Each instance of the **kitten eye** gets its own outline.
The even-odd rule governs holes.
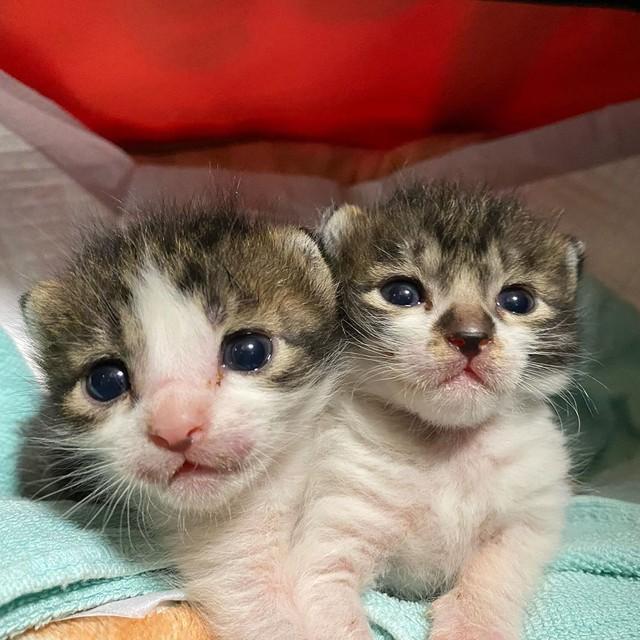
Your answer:
[[[530,313],[535,307],[535,299],[531,293],[525,288],[518,286],[510,286],[503,289],[498,295],[496,301],[498,306],[506,311],[515,314],[522,315]]]
[[[227,338],[223,347],[223,364],[231,370],[249,372],[258,370],[265,366],[270,359],[272,354],[272,342],[267,336],[257,333],[244,332],[234,334]]]
[[[387,302],[397,306],[413,307],[419,304],[423,301],[421,291],[419,287],[415,282],[408,280],[403,280],[399,279],[386,282],[380,289],[380,293]]]
[[[113,400],[127,392],[130,388],[130,384],[127,371],[123,362],[117,361],[104,361],[94,364],[90,370],[86,378],[86,390],[89,396],[95,400],[105,403]]]

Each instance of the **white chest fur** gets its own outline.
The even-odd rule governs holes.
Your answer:
[[[542,403],[500,416],[482,427],[466,431],[428,431],[418,428],[407,415],[390,412],[368,400],[354,398],[342,407],[342,427],[326,433],[324,455],[337,499],[332,521],[350,518],[352,523],[359,521],[369,530],[387,530],[384,558],[375,570],[383,587],[409,595],[418,595],[449,587],[473,550],[514,520],[534,521],[566,498],[568,463],[562,435],[556,427],[548,408]],[[340,497],[345,486],[350,488],[352,501]],[[364,510],[369,510],[369,518],[361,517]]]

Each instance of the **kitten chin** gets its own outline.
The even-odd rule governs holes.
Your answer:
[[[389,382],[364,382],[358,385],[359,392],[376,398],[392,407],[413,415],[428,426],[451,429],[475,428],[482,425],[500,412],[503,400],[495,395],[490,396],[475,385],[462,380],[455,380],[439,389],[432,390],[393,381]]]

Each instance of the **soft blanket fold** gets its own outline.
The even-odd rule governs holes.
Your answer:
[[[36,503],[24,499],[5,497],[0,500],[0,565],[1,569],[0,592],[0,637],[9,637],[27,628],[114,600],[127,598],[155,591],[166,591],[171,585],[169,575],[161,570],[151,571],[148,565],[133,558],[133,554],[121,555],[122,546],[115,536],[106,535],[98,528],[83,528],[78,522],[88,522],[93,513],[91,509],[81,512],[72,520],[61,517],[61,512],[42,502]],[[135,549],[142,549],[146,543],[134,538]]]

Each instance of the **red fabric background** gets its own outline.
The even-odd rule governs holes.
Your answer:
[[[536,126],[609,104],[640,97],[640,15],[629,12],[466,0],[429,1],[395,0],[109,0],[85,2],[65,0],[2,0],[0,4],[0,67],[59,103],[96,131],[117,142],[166,141],[196,139],[288,138],[383,148],[425,136],[433,131],[478,131],[506,133]]]

